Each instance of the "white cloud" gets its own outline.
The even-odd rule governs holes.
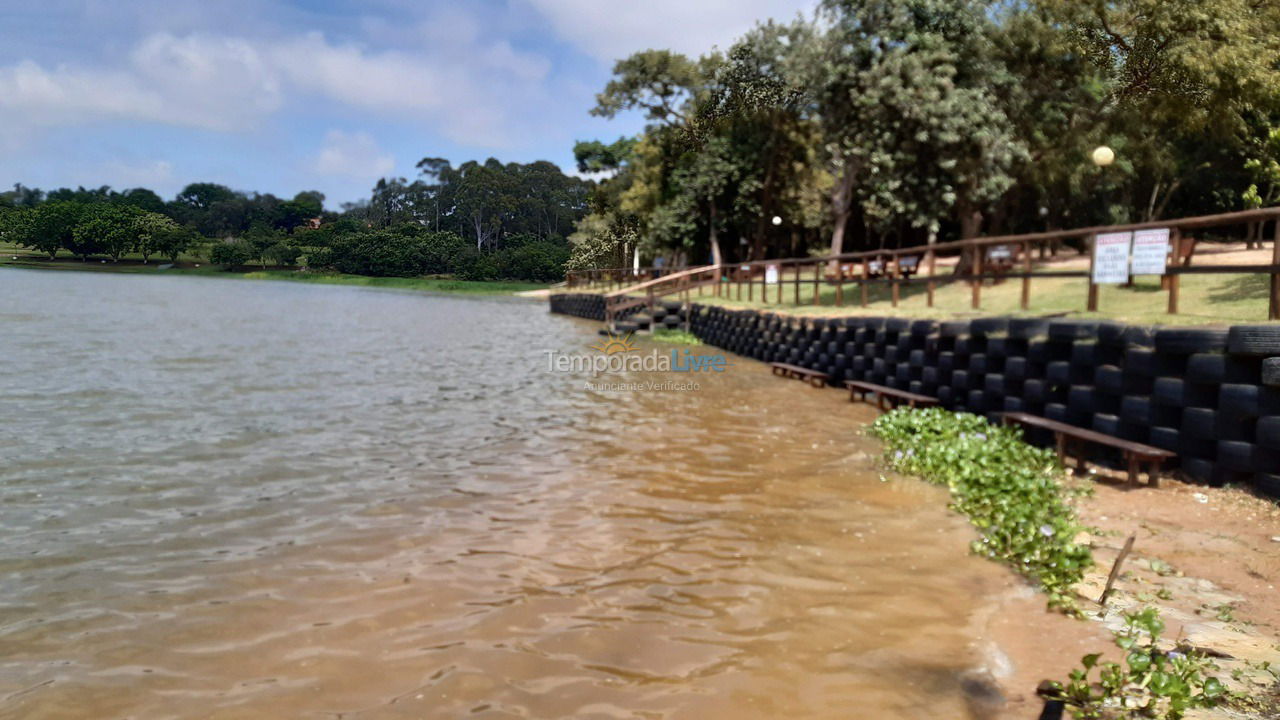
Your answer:
[[[0,122],[11,128],[33,129],[47,125],[83,125],[106,119],[127,119],[222,131],[250,130],[299,95],[435,126],[455,142],[501,147],[515,135],[513,102],[546,93],[543,83],[551,68],[547,58],[515,50],[508,42],[483,39],[479,34],[464,35],[427,53],[390,50],[370,51],[356,45],[331,43],[318,32],[267,41],[202,34],[181,36],[158,32],[141,40],[121,67],[106,70],[64,66],[48,69],[28,60],[0,69]]]
[[[525,0],[550,21],[560,35],[583,51],[605,62],[612,62],[644,49],[670,49],[693,56],[703,54],[715,46],[725,49],[737,38],[760,21],[771,18],[787,22],[798,13],[810,13],[816,4],[816,0],[652,0],[646,2],[610,3],[597,0]]]
[[[326,135],[319,153],[312,165],[312,170],[318,174],[354,180],[369,180],[390,174],[395,166],[394,156],[382,152],[373,137],[363,132],[348,133],[338,130],[330,130]]]

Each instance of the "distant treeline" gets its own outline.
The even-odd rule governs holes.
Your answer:
[[[506,279],[551,282],[562,279],[570,250],[566,237],[583,214],[592,183],[565,175],[552,163],[467,162],[456,168],[443,159],[427,158],[418,165],[422,175],[413,181],[397,178],[379,180],[368,201],[345,204],[340,213],[324,210],[324,194],[306,190],[287,200],[268,194],[239,192],[215,183],[192,183],[168,202],[149,189],[66,188],[45,192],[20,185],[0,194],[0,240],[56,256],[62,251],[83,259],[102,256],[118,261],[127,256],[164,257],[176,262],[184,253],[230,269],[247,265],[296,266],[375,276],[453,275],[470,280]]]

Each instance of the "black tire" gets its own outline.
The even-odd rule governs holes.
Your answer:
[[[1008,353],[1008,339],[1004,337],[992,337],[987,340],[986,354],[990,357],[1002,359],[1006,357]]]
[[[1177,429],[1166,427],[1155,426],[1150,428],[1148,439],[1149,444],[1159,448],[1176,452],[1178,451],[1180,440],[1180,433]]]
[[[968,368],[971,373],[984,374],[987,372],[987,356],[983,353],[977,353],[970,356]]]
[[[1217,329],[1191,329],[1181,328],[1179,329],[1161,329],[1156,331],[1154,339],[1155,349],[1160,352],[1188,355],[1199,353],[1220,353],[1226,351],[1228,331]]]
[[[1138,425],[1151,425],[1151,403],[1149,397],[1141,396],[1126,396],[1121,399],[1120,416],[1126,423]]]
[[[938,356],[937,365],[938,368],[941,372],[946,373],[954,370],[954,353],[950,352],[940,352]]]
[[[904,318],[887,318],[884,323],[884,327],[888,332],[898,333],[909,332],[912,322],[911,320]]]
[[[944,321],[939,324],[939,332],[942,337],[946,337],[953,338],[968,335],[970,322],[966,321]]]
[[[1095,394],[1095,388],[1088,386],[1076,386],[1069,389],[1067,405],[1072,414],[1078,416],[1092,416],[1095,412],[1096,403]]]
[[[1130,348],[1126,350],[1124,361],[1124,367],[1127,372],[1137,375],[1152,377],[1156,375],[1156,365],[1155,354],[1153,350]]]
[[[1263,495],[1275,499],[1280,499],[1280,474],[1259,473],[1254,476],[1252,483],[1255,489]]]
[[[1220,387],[1217,400],[1217,407],[1223,414],[1238,418],[1256,418],[1260,416],[1261,389],[1256,385],[1234,384],[1225,384]]]
[[[931,320],[918,320],[911,323],[910,330],[910,334],[914,337],[924,337],[936,333],[938,329],[938,322]]]
[[[997,334],[1004,334],[1008,332],[1009,321],[1009,317],[989,317],[972,320],[970,324],[970,332],[973,337],[986,337]]]
[[[615,322],[614,324],[616,333],[624,333],[635,332],[639,330],[638,324],[633,322]]]
[[[1027,355],[1028,359],[1037,363],[1048,363],[1050,354],[1048,342],[1041,340],[1034,340],[1029,342],[1028,346]]]
[[[1271,450],[1248,442],[1227,440],[1220,440],[1217,445],[1217,463],[1225,468],[1242,472],[1267,472],[1280,468],[1280,451]]]
[[[922,369],[922,374],[921,378],[924,383],[928,385],[932,385],[936,387],[939,381],[939,369],[936,367],[927,366]]]
[[[1184,407],[1185,396],[1184,383],[1181,379],[1175,378],[1162,377],[1156,379],[1151,396],[1155,404],[1173,407]]]
[[[1010,357],[1005,361],[1004,375],[1010,380],[1017,382],[1027,379],[1027,360],[1023,357]]]
[[[953,388],[948,385],[942,385],[937,388],[936,395],[940,403],[944,407],[948,408],[952,407],[952,403],[954,394]]]
[[[993,373],[985,376],[983,383],[983,391],[989,395],[998,395],[1003,396],[1005,385],[1005,377],[1003,374]]]
[[[965,370],[957,370],[953,372],[950,385],[956,392],[957,397],[969,390],[969,373]]]
[[[1067,422],[1068,416],[1067,407],[1060,403],[1047,403],[1044,408],[1044,416],[1049,419],[1055,420],[1061,422]]]
[[[1228,348],[1231,353],[1240,355],[1271,356],[1280,355],[1280,325],[1242,325],[1232,327],[1229,332],[1228,343]]]
[[[1006,412],[1020,412],[1024,411],[1025,404],[1021,398],[1015,397],[1005,397],[1003,401],[1003,410]]]
[[[1181,471],[1188,477],[1194,481],[1202,483],[1213,483],[1217,476],[1214,463],[1210,460],[1197,458],[1181,458]]]
[[[1203,408],[1185,408],[1182,413],[1181,431],[1186,437],[1205,440],[1217,440],[1218,413],[1214,410]]]
[[[1044,403],[1046,395],[1045,381],[1036,379],[1037,380],[1027,380],[1023,383],[1022,392],[1023,399],[1029,403]]]
[[[1152,348],[1154,344],[1154,329],[1146,326],[1130,326],[1126,329],[1125,336],[1125,343],[1126,347]]]
[[[966,408],[970,413],[981,414],[986,412],[985,401],[985,396],[982,390],[971,390],[967,393],[966,400]]]
[[[1274,450],[1280,450],[1280,415],[1263,417],[1258,419],[1255,426],[1255,440],[1258,445]]]
[[[1280,387],[1280,357],[1267,358],[1263,360],[1261,366],[1261,380],[1262,384],[1273,387]]]
[[[684,306],[682,302],[679,301],[663,300],[658,303],[669,313],[677,313],[681,311]]]
[[[1118,367],[1110,365],[1106,365],[1096,368],[1094,375],[1094,383],[1099,391],[1115,395],[1120,395],[1123,391],[1123,371]]]
[[[1049,320],[1041,318],[1010,318],[1008,325],[1008,333],[1011,338],[1026,340],[1047,335],[1049,324]]]
[[[1226,356],[1221,354],[1212,354],[1198,353],[1190,356],[1187,361],[1185,376],[1188,380],[1201,383],[1222,383],[1224,379],[1226,370]]]
[[[1097,338],[1099,343],[1118,347],[1122,347],[1126,344],[1125,337],[1127,326],[1123,324],[1114,322],[1103,322],[1098,325]]]
[[[681,323],[680,317],[669,315],[664,318],[663,323],[667,329],[673,329],[678,328]]]
[[[1099,432],[1115,437],[1120,437],[1121,433],[1120,429],[1121,421],[1117,415],[1097,413],[1093,415],[1092,424],[1092,429]]]
[[[1057,361],[1048,363],[1046,370],[1045,378],[1050,385],[1057,386],[1064,386],[1070,384],[1071,374],[1071,370],[1070,363],[1065,361]]]
[[[1096,337],[1098,323],[1090,321],[1056,320],[1050,322],[1047,333],[1050,340],[1065,342],[1069,341],[1089,339]]]
[[[1251,442],[1256,442],[1256,418],[1246,418],[1234,416],[1218,409],[1215,426],[1214,437],[1218,440],[1233,440]]]
[[[1072,345],[1070,364],[1077,366],[1087,368],[1092,368],[1099,364],[1099,356],[1100,358],[1099,346],[1094,342],[1077,342]]]

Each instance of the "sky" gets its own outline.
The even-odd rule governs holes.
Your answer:
[[[445,157],[454,162],[495,157],[505,162],[549,160],[572,172],[574,141],[636,134],[644,125],[636,113],[608,120],[588,115],[616,60],[645,48],[668,48],[694,56],[729,44],[760,19],[789,19],[812,8],[814,0],[363,0],[50,0],[40,3],[0,0],[0,187],[150,187],[168,199],[189,182],[206,181],[288,197],[302,190],[320,190],[331,208],[366,197],[379,176],[413,177],[421,157]]]

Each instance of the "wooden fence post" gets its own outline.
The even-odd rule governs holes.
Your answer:
[[[1168,294],[1167,314],[1177,314],[1179,309],[1180,275],[1176,274],[1167,274],[1166,285],[1168,289]],[[1181,231],[1176,228],[1171,231],[1170,244],[1174,260],[1173,269],[1178,267],[1177,259],[1180,255],[1182,243]],[[1166,274],[1170,268],[1166,257]]]
[[[1095,313],[1098,309],[1098,287],[1094,281],[1094,268],[1096,260],[1096,247],[1097,233],[1090,235],[1088,243],[1088,250],[1090,254],[1088,285],[1087,307],[1087,311]]]
[[[980,309],[983,266],[983,256],[982,247],[975,245],[973,246],[974,258],[973,267],[974,269],[975,281],[972,286],[972,296],[971,305],[972,309]]]
[[[860,283],[861,305],[864,308],[868,306],[869,294],[868,290],[869,274],[869,265],[866,257],[861,257],[862,275],[862,279]]]
[[[1029,241],[1022,244],[1023,261],[1023,266],[1025,275],[1022,281],[1022,287],[1020,308],[1025,311],[1029,309],[1031,279],[1029,274],[1032,272],[1031,245]]]
[[[932,308],[934,305],[935,281],[934,280],[936,268],[936,251],[931,248],[927,252],[927,266],[928,278],[927,286],[927,307]]]
[[[748,296],[747,298],[749,302],[754,300],[754,284],[752,276],[754,269],[749,263],[747,266],[747,277],[746,279]]]
[[[1280,320],[1280,275],[1273,270],[1270,281],[1270,297],[1269,320]],[[1280,216],[1275,220],[1275,227],[1273,233],[1273,246],[1272,265],[1280,265]]]
[[[820,305],[821,272],[822,264],[821,262],[815,262],[814,267],[814,290],[813,305]]]
[[[900,256],[896,253],[891,256],[892,268],[890,277],[891,281],[891,285],[892,307],[896,308],[899,304],[900,296],[899,269],[900,261]]]
[[[843,264],[837,261],[836,266],[837,273],[836,286],[836,307],[843,307]]]

